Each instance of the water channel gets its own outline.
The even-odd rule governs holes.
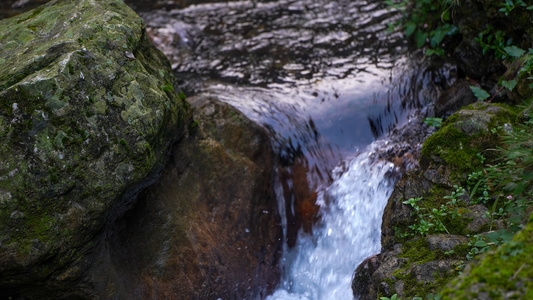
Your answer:
[[[234,106],[269,131],[282,167],[289,176],[280,175],[278,193],[286,240],[283,257],[281,282],[276,292],[267,299],[352,299],[351,282],[354,270],[364,258],[379,252],[381,216],[388,197],[405,166],[393,160],[400,148],[415,152],[422,138],[403,139],[401,133],[411,125],[411,132],[430,129],[420,127],[420,119],[431,115],[431,104],[438,92],[453,76],[453,68],[431,66],[423,56],[409,48],[402,33],[387,30],[388,24],[399,18],[399,13],[388,10],[383,1],[323,0],[275,0],[204,3],[171,9],[148,9],[138,0],[134,4],[147,25],[150,38],[169,58],[181,88],[189,95],[211,95]],[[303,166],[305,180],[319,213],[310,220],[298,218],[295,175],[299,165]]]

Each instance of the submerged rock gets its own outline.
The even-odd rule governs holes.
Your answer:
[[[103,227],[130,204],[140,190],[155,180],[164,163],[171,144],[184,134],[188,115],[183,108],[184,104],[173,89],[173,78],[168,61],[147,39],[142,20],[121,1],[78,0],[74,1],[54,1],[17,17],[0,20],[0,158],[0,295],[23,295],[30,298],[93,297],[94,287],[80,279],[91,264],[90,256],[101,246]]]

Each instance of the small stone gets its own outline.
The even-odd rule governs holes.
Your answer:
[[[464,218],[471,218],[473,219],[466,227],[467,230],[471,232],[479,232],[482,228],[485,224],[486,225],[490,224],[490,219],[486,217],[486,212],[488,212],[488,209],[482,205],[475,205],[468,208],[470,211],[462,214],[463,219]]]
[[[452,250],[457,246],[468,243],[468,238],[464,236],[458,235],[453,235],[440,234],[436,235],[431,235],[426,238],[429,244],[430,250],[437,250],[448,251]]]
[[[398,296],[402,296],[404,293],[404,285],[405,285],[404,281],[400,280],[395,283],[394,288]]]
[[[127,59],[132,61],[136,59],[133,53],[128,51],[125,51],[124,53]]]

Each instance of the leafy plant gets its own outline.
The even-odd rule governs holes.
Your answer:
[[[423,118],[423,122],[428,125],[436,128],[441,127],[442,123],[442,118],[439,118],[429,117],[424,119]]]
[[[511,11],[517,7],[527,7],[528,10],[529,9],[533,8],[533,6],[529,6],[528,8],[527,6],[523,1],[519,0],[505,0],[502,4],[503,7],[498,10],[501,12],[503,12],[507,17],[511,12]]]
[[[380,297],[380,300],[402,300],[396,296],[398,295],[396,294],[392,295],[389,299],[389,297]]]
[[[444,196],[444,199],[448,199],[449,200],[447,204],[450,210],[452,218],[454,219],[458,216],[461,216],[459,212],[457,211],[459,210],[458,205],[461,200],[460,197],[464,195],[465,195],[466,192],[464,188],[460,187],[461,186],[454,185],[454,188],[457,190],[453,192],[448,196]]]
[[[407,37],[412,37],[418,48],[426,47],[425,53],[427,56],[436,55],[444,56],[445,50],[441,47],[442,43],[447,36],[452,36],[458,32],[458,28],[454,25],[450,23],[450,11],[458,5],[458,1],[444,0],[433,1],[429,0],[423,0],[415,1],[403,0],[398,2],[390,0],[385,1],[391,9],[399,10],[403,12],[403,17],[394,24],[389,24],[389,28],[396,28],[398,27],[403,29]]]
[[[513,41],[512,38],[506,39],[505,34],[501,31],[494,31],[494,29],[491,25],[487,25],[485,30],[479,33],[477,37],[474,40],[479,43],[482,48],[482,53],[487,54],[490,50],[494,51],[495,58],[504,59],[507,57],[507,53],[505,52],[504,48],[511,45]]]
[[[415,211],[413,212],[418,216],[418,221],[413,224],[408,226],[413,232],[424,236],[430,233],[434,229],[433,231],[450,233],[444,224],[440,219],[445,216],[450,212],[448,207],[443,205],[439,208],[434,208],[430,209],[426,207],[419,207],[418,202],[424,198],[422,196],[417,198],[410,198],[409,200],[401,202],[404,204],[411,205]]]
[[[490,94],[486,91],[480,87],[472,86],[470,86],[470,88],[474,94],[477,99],[482,101],[488,99],[490,96]]]

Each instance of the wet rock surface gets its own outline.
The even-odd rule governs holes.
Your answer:
[[[117,275],[107,285],[117,288],[115,292],[125,298],[241,299],[262,299],[278,285],[280,268],[278,264],[281,253],[282,234],[274,189],[274,156],[268,136],[264,130],[230,106],[208,98],[192,98],[191,102],[195,109],[192,133],[176,145],[169,163],[156,183],[142,192],[136,207],[115,224],[115,235],[109,243],[109,252],[102,256],[101,261],[109,260],[108,268],[115,270]],[[106,298],[115,295],[106,289]]]
[[[3,141],[0,147],[0,254],[0,295],[23,294],[30,298],[93,297],[95,291],[81,279],[91,263],[90,256],[101,246],[103,227],[128,207],[139,191],[154,181],[166,161],[171,144],[185,134],[189,117],[183,102],[174,91],[172,74],[167,58],[148,41],[141,19],[121,1],[53,1],[30,12],[0,22],[0,137]]]

